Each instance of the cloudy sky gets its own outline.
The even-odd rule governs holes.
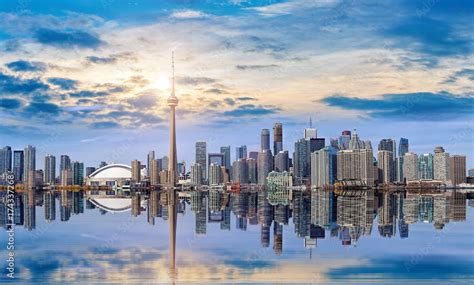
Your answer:
[[[277,120],[284,124],[284,146],[292,151],[294,141],[299,138],[310,116],[321,137],[337,137],[343,129],[357,129],[362,139],[371,139],[374,146],[383,138],[409,137],[411,150],[420,153],[431,152],[435,146],[442,145],[450,153],[468,155],[468,167],[474,167],[473,128],[474,95],[473,32],[474,3],[470,1],[378,1],[299,0],[283,1],[268,0],[200,1],[132,1],[103,0],[99,1],[3,1],[0,7],[0,143],[18,149],[30,144],[37,146],[41,167],[43,155],[68,153],[73,158],[94,166],[101,160],[126,163],[135,158],[145,160],[148,150],[156,149],[158,157],[167,153],[167,107],[165,103],[169,92],[171,69],[171,52],[175,51],[177,96],[180,100],[178,108],[178,160],[193,161],[195,140],[206,140],[209,144],[208,151],[218,151],[219,146],[247,144],[250,150],[258,150],[260,128],[271,128]]]

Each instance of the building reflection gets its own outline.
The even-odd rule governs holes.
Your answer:
[[[292,190],[291,188],[275,187],[256,189],[242,189],[238,191],[227,191],[223,188],[207,188],[178,191],[170,186],[158,189],[145,189],[127,191],[95,190],[91,191],[77,190],[27,190],[16,194],[14,201],[14,224],[32,232],[36,227],[36,209],[43,207],[45,222],[52,224],[56,223],[56,211],[59,210],[60,222],[67,222],[76,216],[93,211],[99,211],[103,214],[112,213],[129,213],[133,218],[146,214],[148,224],[155,226],[163,222],[169,224],[170,260],[170,267],[175,274],[177,215],[193,215],[195,219],[194,231],[198,235],[205,237],[210,229],[226,231],[232,231],[231,223],[235,221],[235,230],[244,231],[252,229],[259,231],[261,248],[271,248],[278,255],[284,254],[283,234],[293,234],[300,239],[304,248],[313,249],[318,248],[318,240],[329,238],[337,238],[343,246],[354,246],[367,236],[376,235],[386,238],[396,237],[409,238],[410,226],[417,223],[428,223],[433,225],[433,230],[443,230],[448,223],[466,221],[466,205],[474,206],[471,193],[462,191],[416,190],[397,189],[393,190],[339,190],[314,188],[309,191]],[[4,191],[0,195],[0,226],[7,228],[8,211]],[[187,214],[185,208],[189,206],[191,211]],[[218,225],[208,228],[208,223]],[[372,231],[375,222],[377,229]],[[293,227],[294,233],[289,231]]]

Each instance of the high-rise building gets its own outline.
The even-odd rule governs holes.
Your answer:
[[[451,180],[453,185],[458,185],[466,182],[466,156],[460,155],[452,155],[450,158],[450,168]]]
[[[270,133],[269,129],[262,129],[261,132],[261,151],[265,150],[270,149]]]
[[[234,160],[233,167],[233,182],[244,184],[250,183],[249,182],[249,169],[247,161],[247,159],[242,158],[235,161]]]
[[[351,136],[351,138],[349,142],[349,148],[347,149],[351,150],[360,149],[364,149],[364,142],[361,140],[360,139],[355,129]]]
[[[429,180],[433,179],[433,155],[429,153],[427,154],[423,154],[418,157],[418,178],[421,179],[425,179]]]
[[[28,145],[24,150],[24,162],[23,171],[24,169],[23,176],[23,181],[26,185],[30,180],[30,182],[34,180],[33,176],[32,178],[29,177],[35,172],[36,168],[36,148],[30,145]]]
[[[155,160],[155,151],[152,150],[151,152],[150,150],[147,156],[147,176],[149,177],[151,176],[151,172],[150,172],[152,161]]]
[[[374,186],[374,175],[375,173],[374,168],[373,155],[372,150],[366,149],[351,149],[349,150],[342,150],[337,153],[337,176],[338,180],[357,180],[362,182],[369,186]]]
[[[196,142],[195,149],[195,163],[200,164],[203,173],[202,173],[201,177],[204,179],[206,178],[207,166],[207,160],[206,162],[207,154],[207,146],[206,142],[202,141],[198,141],[200,142]]]
[[[84,163],[82,162],[75,161],[71,163],[73,185],[83,185],[84,179]]]
[[[345,130],[345,132],[344,130],[339,138],[339,140],[338,145],[340,150],[342,150],[349,149],[349,145],[351,138],[351,131]]]
[[[12,150],[10,146],[5,146],[4,148],[0,149],[0,175],[8,171],[11,171],[12,169]]]
[[[325,147],[325,142],[324,138],[314,138],[304,139],[305,138],[298,140],[295,144],[295,150],[293,160],[293,170],[295,178],[303,179],[305,178],[309,178],[311,174],[311,153],[315,151],[319,150]]]
[[[98,168],[101,168],[107,166],[107,163],[105,161],[101,161],[99,164]]]
[[[237,160],[243,158],[247,158],[247,146],[245,145],[240,146],[236,147],[236,156],[235,160]]]
[[[223,167],[223,165],[220,165],[216,163],[211,163],[209,166],[209,172],[208,177],[209,185],[217,185],[221,184],[221,167]]]
[[[65,169],[60,172],[60,176],[61,186],[65,186],[72,185],[73,183],[72,170],[70,169]]]
[[[45,157],[44,176],[44,183],[50,184],[54,184],[55,183],[56,175],[56,159],[54,155],[49,154]]]
[[[89,177],[96,169],[95,167],[86,167],[85,172],[85,177]]]
[[[256,151],[250,151],[248,155],[248,158],[251,158],[256,160],[257,162],[258,158],[258,152]]]
[[[418,164],[419,159],[417,154],[409,152],[406,152],[404,156],[403,170],[404,180],[407,181],[415,181],[419,179],[419,175],[418,173],[419,169]]]
[[[268,174],[272,171],[273,167],[273,157],[272,153],[270,149],[264,149],[263,151],[259,153],[258,158],[257,164],[258,170],[257,169],[258,175],[258,184],[265,184],[265,181]]]
[[[151,161],[151,163],[149,172],[150,178],[149,176],[150,184],[153,185],[158,185],[160,182],[160,173],[161,169],[159,165],[159,161],[156,159],[155,159]]]
[[[140,182],[141,180],[141,162],[135,159],[131,163],[131,169],[132,175],[131,180],[134,182]]]
[[[311,185],[313,186],[320,187],[328,185],[333,185],[335,180],[337,177],[337,150],[330,146],[329,146],[311,153]]]
[[[394,140],[390,139],[383,139],[379,142],[378,149],[379,151],[383,150],[392,152],[393,157],[396,157],[396,143]]]
[[[230,169],[231,165],[231,151],[230,146],[223,146],[220,148],[220,152],[224,155],[224,165],[226,169]]]
[[[229,169],[225,168],[227,167],[221,166],[221,182],[225,184],[225,183],[229,183],[230,181]]]
[[[378,153],[378,166],[381,172],[381,176],[379,178],[379,182],[385,184],[390,183],[394,181],[394,167],[393,152],[389,150],[379,150]]]
[[[60,158],[60,171],[68,169],[71,169],[71,161],[69,156],[67,155],[61,155]]]
[[[281,123],[277,122],[275,124],[273,128],[274,140],[274,144],[273,153],[276,154],[283,150],[283,127]]]
[[[255,184],[258,183],[258,167],[257,160],[253,158],[249,158],[247,159],[248,169],[249,179],[249,183]]]
[[[406,154],[405,153],[409,152],[409,142],[407,138],[400,138],[398,149],[398,156],[402,157]]]
[[[288,151],[281,151],[277,153],[274,158],[274,170],[277,172],[289,171],[289,156]]]
[[[15,178],[15,182],[19,182],[23,181],[24,165],[24,151],[22,150],[15,150],[13,153],[13,174]]]
[[[337,138],[330,138],[330,146],[338,150],[339,149],[339,145],[338,140]]]
[[[450,162],[449,155],[442,147],[436,147],[434,150],[433,171],[435,181],[436,180],[440,180],[446,182],[450,181],[451,176],[449,172],[450,171],[450,167],[449,162]]]
[[[191,184],[194,185],[198,186],[203,184],[203,173],[202,166],[200,163],[196,163],[191,165]]]
[[[225,155],[222,153],[208,153],[208,160],[207,158],[208,165],[213,164],[211,163],[217,164],[220,166],[225,166]]]

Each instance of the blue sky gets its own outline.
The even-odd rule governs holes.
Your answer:
[[[170,57],[172,50],[176,55],[176,87],[180,103],[178,107],[178,159],[192,161],[194,156],[193,146],[196,139],[209,141],[209,151],[217,151],[220,145],[246,145],[258,151],[259,129],[271,128],[276,120],[284,124],[284,146],[290,150],[311,116],[320,136],[337,137],[342,130],[357,128],[362,138],[372,140],[374,146],[381,138],[410,138],[411,150],[420,153],[430,152],[440,144],[450,153],[468,155],[468,167],[474,167],[473,111],[474,107],[473,23],[474,5],[472,1],[345,1],[335,0],[306,1],[191,1],[103,1],[0,1],[0,142],[20,149],[29,144],[37,145],[40,163],[42,155],[68,153],[73,158],[94,166],[101,160],[126,163],[135,158],[144,160],[148,150],[155,149],[160,156],[167,153],[167,108],[165,101],[169,93],[171,68]]]

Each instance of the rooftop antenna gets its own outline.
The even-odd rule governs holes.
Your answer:
[[[312,119],[310,115],[309,122],[309,127],[312,128]]]

